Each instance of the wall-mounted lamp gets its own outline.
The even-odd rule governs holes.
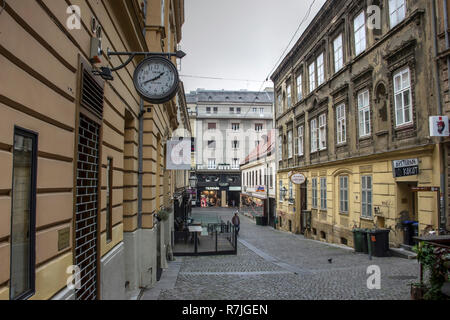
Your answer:
[[[286,195],[288,191],[286,188],[287,187],[282,186],[284,187],[280,190],[281,197],[285,200],[286,200]]]

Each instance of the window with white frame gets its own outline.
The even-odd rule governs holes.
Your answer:
[[[286,88],[287,96],[287,107],[288,109],[291,108],[292,104],[292,94],[291,85],[289,85],[291,84],[287,85],[287,90]]]
[[[289,202],[292,203],[294,202],[293,191],[293,184],[290,180],[289,183]]]
[[[342,144],[346,142],[346,121],[345,106],[346,105],[342,104],[336,108],[337,138],[337,144]]]
[[[290,130],[288,132],[288,157],[289,159],[293,157],[293,132],[294,131]]]
[[[260,108],[259,111],[260,111],[260,115],[263,116],[264,114],[265,109],[264,108]]]
[[[237,114],[241,114],[241,108],[236,108],[236,112]]]
[[[281,93],[279,93],[277,97],[277,101],[278,113],[279,115],[283,113],[282,97]]]
[[[211,107],[206,107],[206,113],[209,114],[211,113]]]
[[[325,75],[324,60],[324,55],[323,53],[319,55],[317,59],[317,81],[318,81],[317,85],[319,86],[324,83],[325,79]]]
[[[283,188],[283,183],[281,179],[279,182],[279,201],[282,202],[283,202],[282,192],[281,191]]]
[[[341,33],[338,37],[336,37],[333,43],[334,51],[334,67],[335,73],[342,69],[344,61],[343,60],[343,37]]]
[[[303,126],[299,126],[298,129],[298,154],[299,156],[303,156],[304,154],[304,128]]]
[[[318,188],[317,190],[318,184],[318,180],[317,178],[313,178],[312,181],[312,208],[317,208],[318,204]]]
[[[303,88],[302,75],[298,75],[297,80],[297,101],[299,101],[303,99]]]
[[[394,87],[396,124],[396,126],[400,126],[413,123],[412,110],[412,103],[411,82],[410,71],[408,67],[394,74]]]
[[[319,116],[319,150],[323,150],[327,148],[326,133],[327,123],[326,114],[323,114]]]
[[[263,129],[263,124],[258,124],[260,123],[256,124],[255,125],[255,131],[257,132],[261,132]]]
[[[215,149],[216,147],[216,141],[214,140],[209,140],[208,143],[208,148],[211,149]]]
[[[275,168],[271,167],[270,172],[269,184],[270,188],[273,188],[274,184],[274,169]]]
[[[389,5],[390,23],[390,27],[392,28],[396,26],[398,24],[405,19],[406,13],[406,5],[405,0],[389,0]]]
[[[361,213],[362,217],[371,218],[372,218],[372,177],[370,176],[362,176],[361,187],[361,199],[362,209]]]
[[[339,209],[341,213],[348,213],[348,207],[349,209],[348,202],[348,176],[340,176],[339,179]]]
[[[320,179],[320,201],[321,207],[320,205],[321,210],[327,210],[327,184],[326,180],[328,180],[324,177],[323,177],[321,178]]]
[[[214,114],[217,114],[218,112],[218,107],[214,107],[213,110]]]
[[[208,160],[208,169],[216,169],[216,159],[211,158],[209,159]]]
[[[358,55],[363,52],[366,48],[366,37],[365,18],[365,14],[363,10],[354,20],[354,32],[355,50],[355,54]]]
[[[370,115],[369,90],[361,91],[358,95],[358,99],[359,121],[359,136],[362,137],[368,136],[371,134]]]
[[[309,68],[309,92],[311,92],[315,90],[316,86],[315,66],[315,62],[314,62],[310,64],[308,70]]]
[[[238,123],[232,123],[232,130],[235,131],[239,131],[240,129],[240,124]]]
[[[315,152],[318,151],[318,132],[317,123],[317,119],[313,119],[310,123],[311,137],[311,152]]]
[[[230,110],[230,114],[234,114],[234,109],[235,108],[231,107],[228,109]]]
[[[282,159],[282,136],[281,133],[278,137],[278,158],[280,162]]]
[[[234,149],[238,149],[239,147],[239,141],[238,140],[234,140],[233,142],[232,140],[232,148]]]
[[[253,113],[257,113],[258,111],[258,109],[256,108],[252,108]]]

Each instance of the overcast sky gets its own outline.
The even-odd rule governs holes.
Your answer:
[[[182,60],[181,73],[186,93],[200,88],[218,90],[236,90],[245,89],[257,91],[261,88],[261,81],[265,80],[273,68],[306,14],[313,0],[185,0],[185,19],[181,49],[188,55]],[[314,4],[308,19],[302,26],[290,47],[292,47],[326,0],[315,0]],[[194,76],[218,78],[256,80],[260,82],[204,79],[193,78],[188,76]],[[272,82],[268,82],[262,87],[273,86]]]

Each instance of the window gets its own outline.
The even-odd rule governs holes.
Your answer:
[[[302,79],[302,75],[299,75],[297,78],[297,101],[299,101],[303,99],[303,91],[302,84],[303,86]]]
[[[309,65],[309,84],[310,92],[314,91],[316,87],[315,72],[315,62],[313,62],[313,63]]]
[[[317,121],[318,120],[314,119],[310,121],[311,139],[311,152],[315,152],[318,151],[318,142],[317,137],[318,139]]]
[[[302,126],[298,127],[298,154],[299,156],[303,156],[304,154],[304,128],[305,127]]]
[[[279,93],[277,97],[278,115],[279,113],[279,115],[283,113],[282,99],[282,95]]]
[[[232,123],[232,130],[235,131],[239,131],[240,129],[240,124],[238,123]]]
[[[281,191],[283,188],[283,183],[281,179],[279,182],[279,201],[282,202],[283,202],[282,192]]]
[[[319,150],[323,150],[326,149],[327,144],[326,141],[326,127],[327,125],[326,114],[323,114],[319,116]]]
[[[409,67],[394,74],[394,87],[396,124],[398,126],[409,124],[413,122],[412,117],[412,107],[411,103],[412,99],[411,89],[410,72]]]
[[[288,157],[289,159],[293,157],[293,131],[291,130],[289,131],[288,132],[288,150]]]
[[[263,124],[255,124],[255,131],[258,132],[262,131],[263,129]]]
[[[229,108],[230,112],[230,114],[234,114],[234,108]]]
[[[241,108],[236,108],[236,112],[237,114],[241,114]]]
[[[208,123],[208,130],[215,130],[216,128],[216,123]]]
[[[271,168],[270,171],[270,180],[269,178],[270,182],[270,188],[273,188],[273,184],[274,182],[273,178],[274,178],[273,168]]]
[[[321,210],[327,210],[327,185],[326,178],[320,178],[320,196]]]
[[[372,177],[370,176],[362,176],[361,193],[362,212],[361,213],[362,217],[371,218],[372,216]]]
[[[363,10],[354,20],[354,26],[355,48],[355,54],[358,55],[363,52],[366,48],[366,40],[365,19],[365,15]]]
[[[345,105],[344,104],[340,105],[336,108],[337,133],[337,144],[342,144],[346,142],[346,122]]]
[[[264,108],[260,108],[260,115],[263,116],[264,114]]]
[[[211,149],[215,149],[216,147],[216,141],[214,140],[209,140],[208,143],[208,148]]]
[[[256,140],[255,143],[255,147],[258,147],[259,146],[261,141],[260,140]]]
[[[239,141],[238,140],[234,140],[233,142],[232,140],[232,148],[234,149],[238,149],[239,147]]]
[[[165,26],[165,0],[161,0],[161,25],[164,26]]]
[[[317,178],[313,178],[312,181],[312,208],[317,208],[318,204],[317,192],[318,192],[317,188],[317,184],[318,182]]]
[[[27,299],[35,292],[35,250],[36,206],[36,176],[37,154],[37,135],[16,128],[14,134],[13,159],[12,205],[11,212],[11,235],[10,239],[11,243],[10,274],[10,300]]]
[[[369,92],[370,91],[366,90],[358,94],[358,99],[359,121],[359,131],[360,137],[363,137],[371,135],[370,116],[369,93]]]
[[[216,169],[216,159],[208,159],[208,169]]]
[[[240,163],[238,158],[234,158],[232,161],[232,169],[239,169],[240,167]]]
[[[253,113],[257,113],[258,111],[258,109],[256,108],[254,108],[252,109]]]
[[[282,159],[282,155],[283,157],[282,150],[282,135],[279,135],[278,140],[278,157],[281,162]]]
[[[405,19],[406,11],[406,5],[405,0],[389,0],[389,5],[390,23],[390,27],[392,28],[396,26],[398,24]]]
[[[287,107],[288,109],[291,108],[292,104],[292,98],[291,85],[289,85],[291,84],[287,85],[287,90],[286,88],[287,94]]]
[[[214,107],[213,110],[214,114],[217,114],[218,112],[218,107]]]
[[[334,67],[335,73],[342,69],[343,65],[343,38],[341,33],[334,41],[333,43],[334,51]]]
[[[341,213],[348,213],[348,176],[340,176],[339,179],[339,209]]]
[[[289,202],[292,203],[294,202],[293,191],[293,184],[290,180],[289,183]]]
[[[317,70],[318,82],[318,86],[319,86],[324,83],[325,79],[324,64],[324,55],[323,53],[319,55],[317,59]]]
[[[211,107],[206,107],[206,113],[209,114],[211,113]]]
[[[106,241],[111,243],[112,239],[112,206],[113,202],[112,201],[113,179],[113,159],[109,157],[108,159],[107,157],[107,163],[106,186]]]

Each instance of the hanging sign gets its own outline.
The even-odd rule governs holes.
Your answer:
[[[431,116],[429,120],[430,122],[430,136],[433,137],[447,137],[450,135],[449,124],[449,120],[447,116]]]
[[[290,174],[290,179],[293,184],[300,185],[304,184],[306,181],[306,177],[301,173],[295,173],[291,175]]]

